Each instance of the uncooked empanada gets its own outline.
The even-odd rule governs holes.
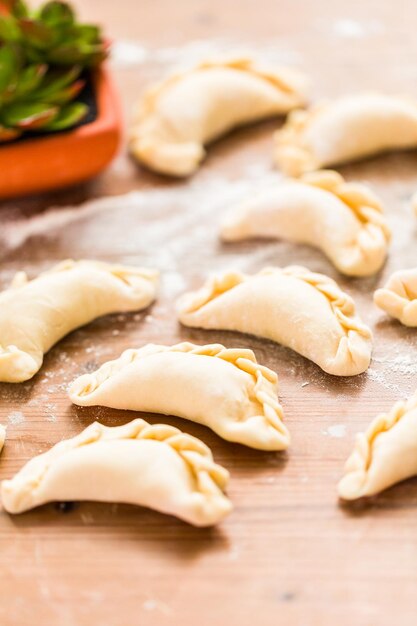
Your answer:
[[[4,508],[10,513],[20,513],[51,501],[70,501],[89,500],[132,504],[149,507],[164,513],[171,514],[197,526],[208,526],[218,522],[231,511],[231,503],[223,492],[228,482],[229,474],[224,468],[214,463],[210,449],[201,441],[173,427],[163,424],[151,425],[140,418],[127,424],[116,427],[107,427],[97,422],[93,423],[78,435],[57,444],[48,451],[32,459],[10,480],[3,481],[1,491]]]
[[[321,249],[341,272],[353,276],[366,276],[377,272],[385,261],[390,234],[389,228],[383,215],[380,202],[368,188],[358,184],[346,183],[338,173],[330,171],[320,171],[303,176],[301,181],[285,181],[268,188],[231,210],[222,223],[221,236],[225,241],[236,241],[251,237],[273,237],[287,239],[294,242],[310,244]]]
[[[393,485],[398,482],[417,474],[417,394],[406,402],[399,402],[395,404],[389,413],[380,415],[373,420],[365,433],[358,434],[355,447],[345,466],[345,475],[339,483],[338,488],[339,496],[346,500],[353,500],[361,497],[374,495]]]
[[[0,382],[20,382],[30,379],[41,367],[44,355],[54,344],[71,331],[90,322],[96,318],[113,312],[139,310],[149,305],[155,298],[158,272],[127,266],[110,264],[93,261],[77,261],[64,261],[30,282],[22,271],[18,273],[10,288],[0,294]]]
[[[410,98],[376,93],[363,93],[358,95],[347,96],[315,106],[308,110],[297,110],[291,114],[282,129],[278,130],[275,135],[275,159],[278,166],[286,173],[297,176],[304,172],[365,158],[378,153],[394,150],[417,147],[417,102]]]
[[[95,372],[81,376],[70,386],[69,395],[74,404],[85,406],[101,405],[115,408],[179,416],[208,426],[224,439],[264,450],[281,450],[288,447],[290,436],[282,421],[283,413],[277,397],[277,387],[278,379],[276,373],[258,363],[253,351],[245,349],[228,349],[219,344],[200,346],[189,343],[182,343],[171,347],[150,344],[138,350],[131,349],[124,352],[119,359],[105,363]]]
[[[6,428],[1,423],[0,426],[0,454],[2,450],[3,449],[6,437]]]
[[[417,327],[417,268],[398,271],[392,274],[384,287],[377,290],[374,294],[374,301],[376,305],[385,311],[391,316],[399,320],[402,324],[412,327]]]
[[[353,300],[339,288],[335,281],[321,274],[313,273],[305,268],[296,266],[284,268],[267,268],[252,277],[236,272],[227,272],[211,279],[198,291],[183,295],[178,302],[179,319],[185,326],[239,331],[270,339],[290,348],[316,363],[326,372],[340,376],[349,376],[359,374],[368,368],[371,355],[371,330],[356,316]]]
[[[283,114],[304,103],[305,79],[289,68],[266,70],[247,59],[237,59],[228,61],[203,63],[192,69],[172,76],[150,89],[140,101],[130,135],[130,150],[137,159],[151,169],[166,174],[177,176],[188,176],[196,170],[205,155],[204,146],[234,128],[272,116]]]

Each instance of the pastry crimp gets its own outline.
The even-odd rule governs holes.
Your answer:
[[[187,176],[195,172],[205,155],[205,145],[236,127],[276,115],[282,115],[305,102],[305,78],[289,68],[265,69],[250,59],[237,58],[202,63],[194,68],[171,76],[147,91],[138,104],[130,135],[130,150],[134,157],[149,168],[161,173],[176,176]]]
[[[357,435],[355,447],[345,466],[345,474],[338,486],[338,494],[342,499],[351,500],[374,495],[403,480],[417,474],[417,393],[407,401],[401,401],[395,404],[389,412],[380,415],[373,420],[366,431]]]
[[[411,327],[417,327],[417,268],[413,268],[406,270],[401,270],[393,273],[383,287],[375,291],[374,296],[374,301],[377,306],[386,312],[392,317],[399,320],[403,325]]]
[[[24,272],[18,272],[10,288],[0,293],[0,382],[20,382],[28,380],[35,375],[42,365],[44,354],[58,341],[71,331],[90,322],[96,318],[111,313],[138,310],[145,308],[155,299],[159,272],[134,267],[91,261],[78,261],[66,260],[32,280],[28,280]]]
[[[191,343],[182,343],[173,346],[147,345],[139,349],[126,350],[118,359],[103,364],[97,371],[81,376],[72,383],[69,390],[69,396],[74,403],[81,406],[101,405],[114,408],[174,415],[206,425],[224,439],[264,450],[283,450],[289,446],[290,435],[283,422],[283,412],[277,396],[278,377],[275,372],[259,364],[252,350],[240,348],[228,349],[220,344],[199,346]]]
[[[224,273],[209,279],[201,289],[184,295],[178,300],[178,313],[180,322],[186,326],[213,329],[233,330],[270,339],[290,348],[319,365],[325,372],[339,376],[351,376],[364,372],[369,366],[372,347],[372,333],[356,314],[354,302],[333,280],[322,274],[314,273],[303,267],[291,266],[286,268],[267,268],[252,276],[233,271]]]
[[[322,250],[340,272],[353,276],[366,276],[376,273],[385,261],[391,234],[379,200],[366,186],[353,183],[347,183],[339,173],[332,171],[319,171],[305,175],[299,180],[285,180],[260,191],[230,210],[223,220],[221,227],[221,238],[226,241],[236,241],[253,237],[280,238],[299,243],[309,244]]]
[[[275,132],[275,163],[286,173],[293,176],[298,176],[306,172],[357,160],[387,151],[408,149],[417,147],[417,101],[407,97],[368,92],[343,97],[316,105],[307,110],[296,110],[291,113],[283,127]]]
[[[224,493],[229,477],[228,471],[215,463],[210,450],[203,442],[173,427],[163,424],[151,425],[140,418],[122,426],[107,427],[97,422],[90,425],[77,436],[60,442],[45,453],[33,458],[10,480],[3,480],[1,487],[2,504],[7,512],[17,514],[52,501],[79,501],[90,500],[131,504],[148,507],[166,514],[171,514],[197,526],[208,526],[218,523],[232,510],[231,502]]]

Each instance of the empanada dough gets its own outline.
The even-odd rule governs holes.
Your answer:
[[[41,367],[44,355],[54,344],[71,331],[90,322],[96,318],[113,312],[137,310],[147,307],[155,298],[158,273],[154,271],[133,267],[103,263],[94,261],[78,261],[66,260],[29,282],[23,271],[18,273],[10,288],[0,294],[0,382],[20,382],[30,379]]]
[[[192,69],[172,76],[150,89],[139,102],[130,135],[130,150],[136,159],[157,172],[175,176],[188,176],[196,170],[205,155],[204,146],[234,128],[269,117],[286,113],[290,110],[303,104],[305,100],[305,79],[289,68],[280,68],[275,71],[261,68],[253,61],[246,58],[224,61],[203,63]]]
[[[83,406],[101,405],[119,409],[133,410],[179,416],[208,426],[224,439],[264,450],[281,450],[288,447],[290,438],[288,431],[282,422],[283,412],[277,396],[278,379],[276,373],[258,363],[253,351],[245,349],[228,349],[219,344],[200,346],[189,343],[182,343],[170,347],[150,344],[140,349],[125,351],[119,359],[105,363],[95,372],[81,376],[70,385],[69,396],[75,404]]]
[[[313,273],[302,267],[291,266],[286,268],[267,268],[252,277],[236,272],[227,272],[211,279],[198,291],[183,295],[178,302],[179,319],[185,326],[239,331],[270,339],[290,348],[316,363],[326,372],[338,376],[351,376],[365,371],[369,366],[371,355],[371,331],[355,314],[355,306],[352,299],[339,288],[335,281],[321,274]]]
[[[0,425],[0,454],[2,450],[3,449],[6,437],[6,427],[1,424]]]
[[[226,216],[221,227],[221,236],[226,241],[236,241],[251,237],[273,237],[287,239],[294,242],[309,244],[321,249],[341,273],[354,276],[366,276],[376,273],[385,261],[390,234],[390,230],[383,215],[380,202],[368,188],[358,184],[346,183],[340,174],[332,171],[321,171],[305,175],[300,181],[289,180],[265,189],[231,210]]]
[[[374,294],[374,301],[376,305],[393,317],[397,319],[403,324],[410,327],[417,327],[417,268],[398,271],[392,274],[384,287],[377,290]]]
[[[278,166],[289,175],[297,176],[301,173],[356,160],[387,151],[413,148],[417,146],[417,102],[407,97],[387,95],[378,93],[363,93],[344,97],[317,105],[306,111],[298,110],[292,113],[283,127],[275,133],[275,160]]]
[[[78,435],[57,444],[48,451],[32,459],[10,480],[3,481],[1,487],[3,506],[10,513],[20,513],[51,501],[68,501],[91,500],[132,504],[149,507],[161,512],[174,515],[196,526],[207,526],[219,522],[232,508],[230,502],[223,492],[230,476],[224,468],[214,463],[210,449],[201,441],[173,427],[163,424],[151,425],[140,418],[127,424],[116,427],[107,427],[97,422],[93,423]]]
[[[417,474],[417,394],[406,402],[397,402],[389,413],[380,415],[373,420],[365,433],[358,434],[355,447],[345,466],[345,475],[339,483],[338,488],[339,496],[346,500],[353,500],[361,497],[374,495],[393,485],[398,482]]]

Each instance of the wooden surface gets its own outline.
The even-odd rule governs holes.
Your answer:
[[[163,278],[160,298],[150,310],[140,314],[109,316],[71,334],[50,351],[39,375],[23,385],[0,385],[0,422],[8,425],[8,439],[0,461],[0,478],[11,477],[28,459],[98,419],[109,425],[124,423],[135,415],[106,409],[73,408],[66,395],[66,385],[75,377],[128,349],[150,341],[171,344],[180,340],[252,347],[260,361],[279,372],[283,407],[294,440],[288,454],[263,453],[226,443],[203,427],[174,418],[166,420],[203,439],[231,473],[230,496],[236,508],[220,527],[202,531],[154,512],[133,507],[84,503],[70,507],[46,506],[21,516],[10,517],[0,510],[0,622],[2,626],[51,625],[56,626],[217,625],[354,626],[415,625],[417,605],[417,479],[403,483],[365,505],[340,507],[334,490],[357,431],[363,429],[375,414],[390,407],[393,401],[407,396],[417,387],[416,333],[387,320],[372,304],[372,292],[393,270],[417,264],[417,222],[407,201],[417,186],[417,152],[382,157],[342,169],[348,179],[368,181],[383,198],[394,234],[390,260],[381,275],[367,280],[340,280],[375,333],[374,361],[368,373],[353,379],[334,379],[292,352],[271,343],[231,333],[187,330],[176,325],[173,300],[187,288],[199,285],[208,272],[230,267],[254,272],[265,265],[299,263],[340,278],[321,254],[304,247],[275,242],[222,245],[217,240],[217,223],[227,204],[280,175],[271,167],[272,133],[278,122],[269,122],[235,133],[213,146],[201,171],[190,182],[171,182],[138,169],[122,152],[111,168],[95,182],[77,189],[2,205],[0,212],[0,285],[5,287],[16,270],[25,269],[33,276],[61,259],[87,257],[159,268]],[[191,64],[207,54],[236,49],[297,66],[312,76],[314,99],[368,88],[417,94],[417,39],[415,35],[417,8],[415,1],[267,0],[181,0],[173,4],[168,0],[79,0],[83,16],[101,20],[116,43],[114,72],[127,114],[144,85],[179,64]],[[92,197],[113,196],[91,204]],[[148,416],[154,424],[162,418]]]

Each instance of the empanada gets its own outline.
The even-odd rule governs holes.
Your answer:
[[[278,379],[276,373],[257,363],[254,352],[244,349],[228,349],[219,344],[200,346],[189,343],[183,343],[170,347],[151,344],[137,350],[132,349],[124,352],[119,359],[105,363],[95,372],[81,376],[70,386],[69,395],[74,404],[85,406],[101,405],[116,408],[179,416],[208,426],[224,439],[264,450],[281,450],[288,447],[290,438],[287,430],[282,422],[283,412],[277,397],[277,387]]]
[[[78,435],[57,444],[48,451],[32,459],[11,479],[2,482],[1,491],[4,508],[10,513],[20,513],[51,501],[68,501],[91,500],[132,504],[149,507],[161,512],[174,515],[197,526],[207,526],[219,522],[232,508],[230,502],[223,492],[228,482],[229,474],[224,468],[214,463],[210,449],[201,441],[173,427],[163,424],[151,425],[140,418],[127,424],[116,427],[107,427],[97,422],[93,423]]]
[[[371,496],[380,492],[398,482],[417,474],[417,394],[406,402],[399,402],[395,404],[389,413],[380,415],[373,420],[365,433],[358,434],[355,447],[345,466],[345,475],[338,484],[338,495],[345,500],[352,500],[365,496]]]
[[[299,181],[285,181],[268,188],[234,208],[226,216],[221,227],[221,237],[227,241],[236,241],[251,237],[270,237],[287,239],[294,242],[310,244],[322,250],[338,269],[345,274],[355,276],[364,276],[373,274],[379,270],[385,261],[390,234],[390,230],[383,215],[380,202],[368,188],[362,185],[347,183],[338,173],[330,171],[320,171],[306,175]]]
[[[325,371],[336,376],[351,376],[365,371],[369,366],[371,354],[371,330],[356,316],[353,300],[339,288],[335,281],[321,274],[313,273],[306,268],[293,266],[285,268],[267,268],[252,277],[236,272],[227,272],[211,279],[198,291],[183,295],[178,302],[179,319],[185,326],[238,331],[270,339],[290,348],[318,364]]]
[[[192,69],[172,76],[150,89],[139,103],[130,135],[130,150],[136,159],[157,172],[175,176],[188,176],[196,170],[205,155],[204,146],[234,128],[272,116],[283,114],[304,103],[305,79],[289,68],[270,70],[263,69],[251,60],[245,59],[203,63]]]
[[[158,272],[133,267],[89,261],[76,262],[68,260],[39,275],[36,279],[29,281],[24,273],[18,272],[10,288],[0,294],[0,382],[20,382],[30,379],[41,367],[44,354],[59,340],[74,329],[90,322],[100,316],[114,312],[138,310],[148,306],[155,298]]]
[[[353,161],[383,152],[402,149],[409,149],[417,146],[417,102],[410,98],[376,93],[362,93],[355,95],[347,96],[315,106],[308,110],[297,110],[292,113],[283,127],[275,133],[275,162],[287,174],[297,176],[304,172]]]
[[[403,324],[410,327],[417,327],[417,268],[398,271],[392,274],[384,287],[375,291],[374,296],[374,301],[376,305],[385,311],[392,317],[396,318]]]
[[[6,428],[1,423],[0,426],[0,454],[2,450],[3,449],[6,437]]]

